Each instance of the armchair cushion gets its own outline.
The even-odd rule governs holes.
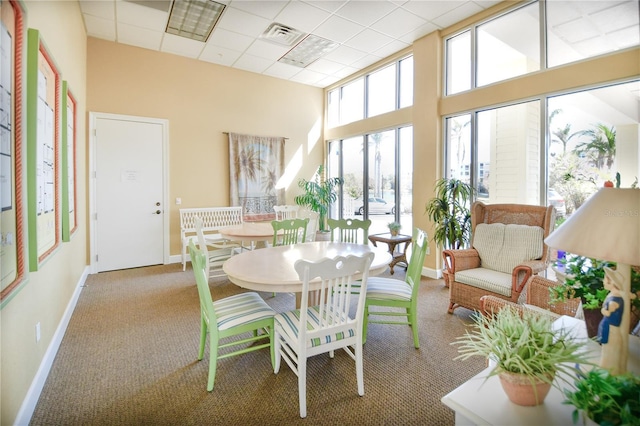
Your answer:
[[[540,226],[495,223],[489,224],[479,223],[474,231],[473,246],[477,251],[481,260],[482,268],[500,272],[508,274],[507,279],[510,294],[511,276],[514,268],[524,262],[541,258],[543,253],[543,243],[544,231]]]
[[[462,283],[486,290],[491,293],[497,293],[511,298],[512,282],[512,274],[481,267],[460,271],[455,273],[455,280]]]

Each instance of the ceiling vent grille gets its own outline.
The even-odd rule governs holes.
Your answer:
[[[272,23],[263,33],[260,37],[267,41],[286,46],[292,46],[300,40],[305,34],[293,28],[277,23]]]

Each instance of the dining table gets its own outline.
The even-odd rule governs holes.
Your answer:
[[[229,258],[223,265],[223,270],[227,275],[230,281],[240,287],[256,291],[296,294],[296,306],[300,305],[302,282],[294,268],[295,262],[300,259],[315,261],[325,258],[353,255],[361,256],[369,252],[374,252],[374,258],[370,266],[369,276],[378,275],[386,271],[393,256],[386,250],[363,244],[344,243],[325,241],[316,241],[297,244],[270,247],[258,250],[242,252]],[[309,290],[316,290],[321,285],[318,278],[310,282]]]
[[[263,242],[265,246],[273,240],[274,232],[271,222],[243,222],[243,224],[224,227],[219,230],[221,237],[228,240],[240,242],[245,249],[244,243],[249,243],[251,249],[255,248],[257,242]]]

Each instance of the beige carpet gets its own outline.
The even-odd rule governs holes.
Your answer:
[[[206,392],[208,349],[202,362],[197,361],[199,334],[199,302],[192,271],[183,272],[178,264],[93,274],[88,278],[32,418],[32,425],[288,425],[292,424],[361,425],[453,425],[454,413],[440,402],[441,397],[483,369],[483,360],[453,361],[457,350],[449,344],[471,322],[470,311],[458,309],[455,315],[447,315],[448,293],[441,280],[422,280],[419,297],[420,350],[413,348],[409,327],[371,324],[364,350],[365,396],[358,397],[353,360],[340,350],[333,360],[323,354],[309,360],[307,384],[308,418],[299,419],[296,375],[284,363],[279,374],[273,374],[267,350],[224,359],[219,362],[214,391]],[[210,282],[214,299],[243,291],[225,279]],[[277,310],[290,309],[294,303],[293,294],[261,294]],[[396,278],[404,278],[404,268],[396,268]]]

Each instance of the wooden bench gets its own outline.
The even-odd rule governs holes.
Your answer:
[[[195,225],[195,217],[201,217],[203,224],[203,232],[207,240],[213,242],[218,241],[224,241],[219,232],[221,228],[235,225],[239,225],[243,223],[243,216],[242,207],[210,207],[208,208],[192,208],[180,209],[180,224],[182,248],[182,261],[183,271],[186,270],[186,257],[188,245],[192,238],[197,245],[197,237]]]

